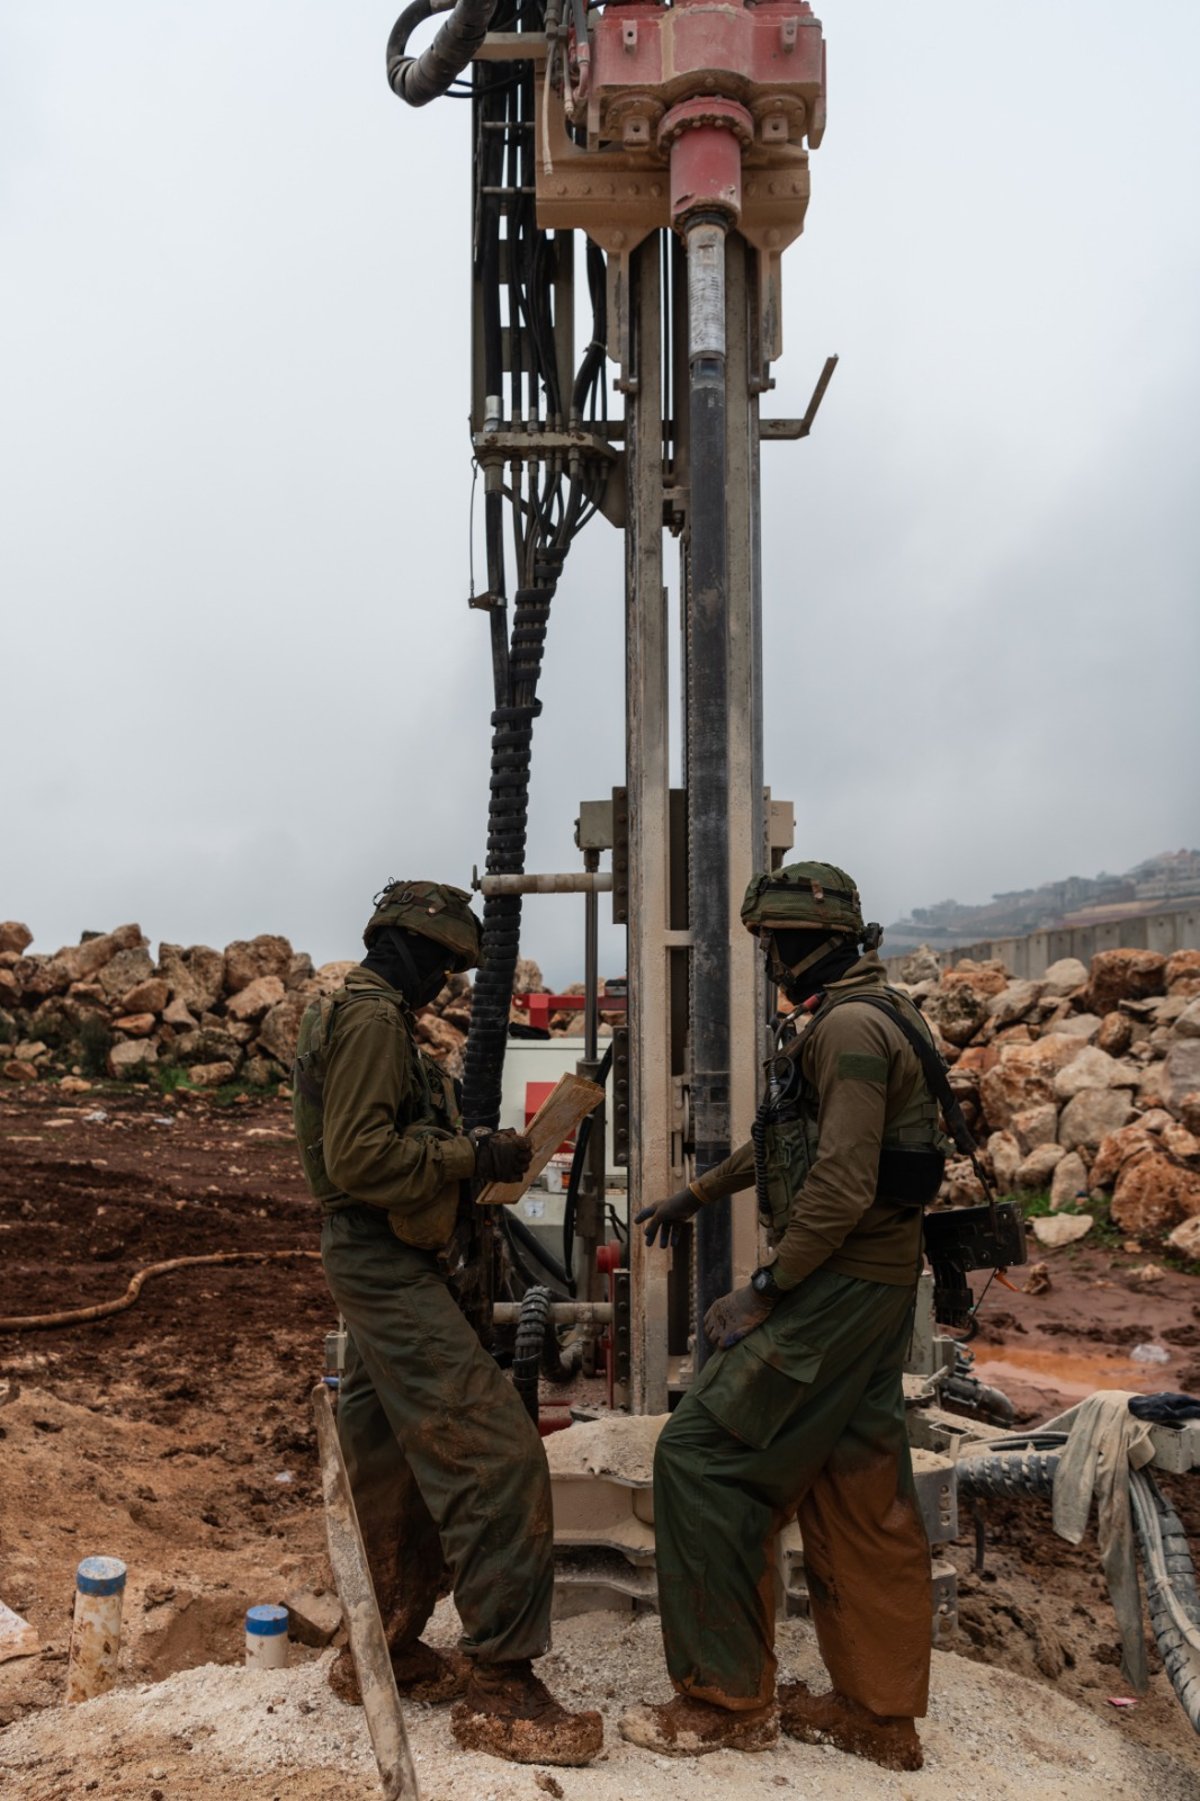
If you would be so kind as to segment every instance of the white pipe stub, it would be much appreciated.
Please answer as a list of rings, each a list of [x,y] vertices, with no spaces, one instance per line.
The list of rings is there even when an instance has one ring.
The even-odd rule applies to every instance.
[[[247,1612],[245,1619],[245,1662],[248,1667],[263,1668],[280,1668],[286,1666],[288,1659],[288,1635],[289,1613],[286,1607],[266,1604],[253,1606]]]
[[[85,1558],[77,1567],[75,1604],[68,1662],[67,1700],[69,1704],[94,1698],[111,1688],[115,1679],[120,1645],[123,1600],[128,1568],[120,1559],[99,1555]]]

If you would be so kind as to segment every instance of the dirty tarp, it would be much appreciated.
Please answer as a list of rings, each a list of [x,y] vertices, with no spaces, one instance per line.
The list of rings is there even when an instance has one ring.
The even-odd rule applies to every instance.
[[[1073,1411],[1069,1437],[1056,1470],[1053,1493],[1053,1522],[1056,1533],[1076,1545],[1086,1532],[1093,1496],[1097,1505],[1097,1532],[1103,1568],[1120,1631],[1122,1646],[1122,1674],[1138,1694],[1146,1690],[1148,1675],[1140,1592],[1135,1561],[1128,1473],[1150,1462],[1154,1454],[1149,1424],[1129,1412],[1130,1392],[1113,1390],[1097,1392]]]

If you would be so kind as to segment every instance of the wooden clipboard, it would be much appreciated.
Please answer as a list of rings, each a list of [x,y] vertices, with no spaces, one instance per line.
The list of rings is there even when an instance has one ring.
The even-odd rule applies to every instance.
[[[525,1176],[515,1183],[489,1183],[476,1198],[480,1205],[512,1205],[519,1201],[559,1147],[604,1099],[604,1087],[577,1075],[567,1073],[563,1075],[536,1113],[525,1133],[533,1146],[532,1160]]]

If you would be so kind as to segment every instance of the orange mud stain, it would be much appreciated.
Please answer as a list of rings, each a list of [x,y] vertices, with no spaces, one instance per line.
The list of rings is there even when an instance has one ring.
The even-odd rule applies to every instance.
[[[1174,1386],[1171,1373],[1175,1358],[1170,1363],[1142,1364],[1124,1357],[1100,1354],[1093,1356],[1077,1352],[1067,1353],[1005,1345],[1002,1356],[992,1357],[981,1349],[976,1351],[975,1372],[983,1382],[1002,1388],[1015,1382],[1052,1390],[1074,1401],[1086,1397],[1101,1388],[1117,1388],[1150,1393]]]

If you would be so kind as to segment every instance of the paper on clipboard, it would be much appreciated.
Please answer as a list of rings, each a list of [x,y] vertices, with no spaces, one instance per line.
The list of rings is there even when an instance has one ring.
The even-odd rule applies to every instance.
[[[512,1183],[489,1183],[477,1196],[478,1205],[512,1205],[519,1201],[559,1147],[604,1098],[604,1088],[589,1080],[570,1073],[563,1075],[542,1104],[524,1134],[534,1147],[529,1169],[520,1181]]]

